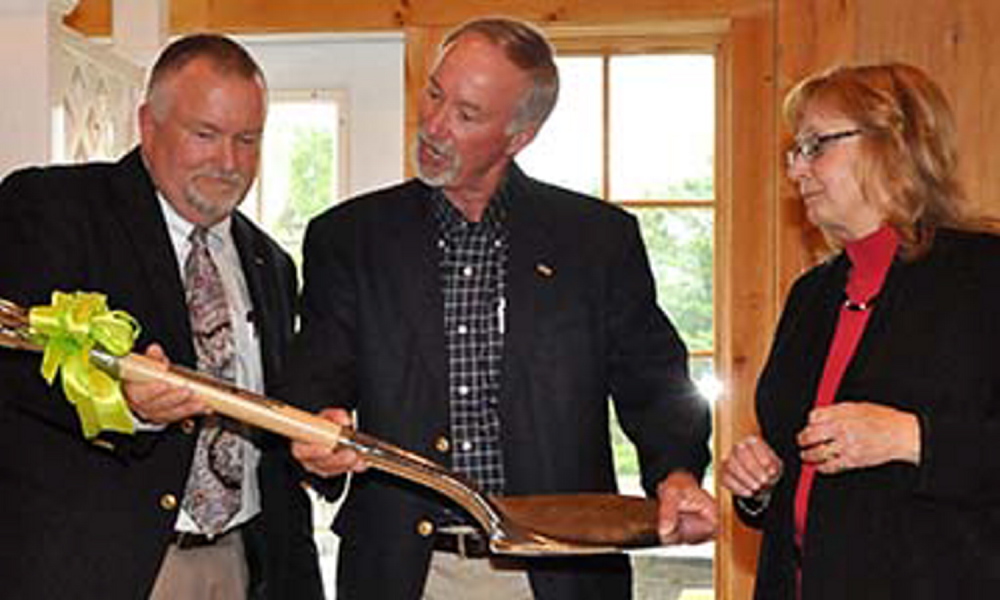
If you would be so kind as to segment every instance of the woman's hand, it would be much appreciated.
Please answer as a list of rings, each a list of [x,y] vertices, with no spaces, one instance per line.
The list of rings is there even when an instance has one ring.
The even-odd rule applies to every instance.
[[[781,477],[783,470],[783,463],[769,445],[757,436],[748,436],[734,446],[729,455],[722,461],[721,484],[737,496],[747,498],[758,497],[770,491]]]
[[[812,410],[807,425],[796,437],[801,449],[800,456],[804,462],[816,464],[819,472],[827,474],[839,473],[845,470],[875,466],[894,461],[899,461],[920,464],[920,436],[919,421],[914,414],[886,406],[867,402],[844,402]]]

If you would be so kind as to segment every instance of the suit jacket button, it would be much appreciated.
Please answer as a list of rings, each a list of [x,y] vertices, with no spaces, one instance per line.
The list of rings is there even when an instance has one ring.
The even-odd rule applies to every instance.
[[[442,435],[437,437],[434,443],[434,446],[437,451],[441,453],[446,453],[450,450],[451,444],[447,436]]]
[[[159,505],[162,509],[168,511],[172,511],[176,509],[178,504],[177,498],[174,494],[166,493],[160,497]]]
[[[429,520],[425,519],[421,519],[417,524],[416,530],[418,534],[422,537],[427,537],[433,534],[435,530],[435,525]]]
[[[195,420],[191,418],[187,418],[182,421],[180,425],[182,432],[189,435],[194,433],[196,429],[196,424]]]

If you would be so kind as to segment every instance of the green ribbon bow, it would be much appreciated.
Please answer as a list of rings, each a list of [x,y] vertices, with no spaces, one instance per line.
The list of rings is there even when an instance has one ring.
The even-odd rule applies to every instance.
[[[122,356],[130,352],[140,330],[137,321],[124,311],[108,311],[104,294],[83,292],[67,293],[54,291],[51,305],[30,308],[29,321],[34,340],[45,347],[40,373],[50,385],[60,371],[63,390],[69,402],[75,406],[84,436],[90,440],[103,431],[134,432],[134,422],[117,381],[91,364],[89,358],[90,351],[96,346],[116,356]]]

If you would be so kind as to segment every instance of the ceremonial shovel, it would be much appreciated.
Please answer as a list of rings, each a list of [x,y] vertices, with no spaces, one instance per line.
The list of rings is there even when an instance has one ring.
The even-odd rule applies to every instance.
[[[532,496],[487,497],[465,478],[421,456],[276,400],[252,393],[198,372],[175,365],[169,367],[138,354],[117,357],[97,348],[90,351],[90,363],[119,380],[130,381],[154,380],[189,389],[215,412],[295,440],[334,446],[341,445],[355,450],[373,467],[434,490],[456,502],[480,525],[488,537],[491,551],[498,554],[529,556],[614,553],[624,549],[658,545],[660,541],[657,530],[657,503],[643,498],[600,493]],[[0,298],[0,346],[19,350],[40,351],[44,348],[32,339],[27,310]]]

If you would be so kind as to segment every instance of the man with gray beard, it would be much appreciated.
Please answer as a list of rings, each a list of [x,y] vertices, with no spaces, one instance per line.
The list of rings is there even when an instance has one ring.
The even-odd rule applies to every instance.
[[[154,64],[139,117],[141,144],[118,162],[26,169],[10,175],[0,185],[0,293],[26,306],[47,304],[53,290],[104,292],[110,307],[129,311],[143,327],[138,347],[161,361],[171,358],[261,392],[270,387],[284,364],[284,349],[293,331],[296,281],[292,260],[236,209],[256,176],[266,109],[266,85],[259,67],[241,46],[222,36],[194,35],[172,42]],[[125,386],[136,434],[103,433],[94,441],[85,440],[73,409],[59,389],[47,387],[38,372],[38,356],[3,351],[0,355],[0,595],[6,598],[87,599],[322,599],[323,593],[312,535],[310,503],[299,483],[301,470],[291,458],[284,439],[242,429],[205,414],[207,408],[184,391],[155,384]]]
[[[646,492],[659,500],[661,538],[692,543],[710,538],[717,522],[714,501],[698,484],[708,460],[709,410],[688,379],[686,348],[655,301],[653,281],[635,218],[610,204],[533,180],[512,161],[535,136],[557,100],[558,76],[549,45],[537,30],[523,23],[499,18],[471,21],[447,36],[420,101],[416,159],[419,179],[341,204],[311,222],[306,236],[302,328],[293,347],[289,382],[282,396],[345,424],[354,409],[361,429],[446,464],[472,480],[486,493],[506,495],[613,491],[615,483],[609,439],[609,396],[627,434],[638,448]],[[330,477],[356,472],[334,529],[341,537],[337,599],[623,599],[632,596],[627,556],[499,561],[486,555],[487,542],[462,512],[434,494],[365,468],[364,460],[349,450],[294,443],[293,452],[311,472]]]

